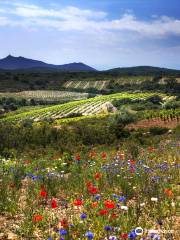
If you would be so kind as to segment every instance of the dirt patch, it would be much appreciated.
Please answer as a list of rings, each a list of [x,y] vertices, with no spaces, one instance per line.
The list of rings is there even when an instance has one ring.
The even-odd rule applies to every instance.
[[[177,119],[166,121],[164,121],[159,118],[155,118],[153,119],[147,120],[147,119],[139,121],[136,123],[129,124],[127,127],[129,129],[136,129],[143,128],[160,127],[166,127],[164,128],[172,129],[178,126],[179,124],[180,126],[180,121],[176,120]]]

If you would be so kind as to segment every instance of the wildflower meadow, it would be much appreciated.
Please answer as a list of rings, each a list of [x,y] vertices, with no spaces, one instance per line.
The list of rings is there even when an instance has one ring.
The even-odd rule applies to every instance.
[[[163,239],[178,239],[179,235],[177,210],[178,206],[179,156],[180,146],[177,140],[162,141],[157,145],[148,146],[146,147],[138,146],[135,152],[123,146],[118,149],[101,149],[97,147],[93,147],[87,151],[83,150],[74,154],[63,153],[55,154],[51,152],[45,157],[36,159],[25,155],[19,158],[1,158],[0,173],[0,185],[1,239],[45,239],[49,240],[92,239],[106,239],[110,240],[123,239],[152,239],[156,240]]]

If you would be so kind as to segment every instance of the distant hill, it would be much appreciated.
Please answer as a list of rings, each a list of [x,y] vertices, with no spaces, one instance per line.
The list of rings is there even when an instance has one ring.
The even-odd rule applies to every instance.
[[[58,65],[48,64],[44,62],[36,60],[26,58],[19,56],[21,57],[15,57],[10,55],[2,59],[0,59],[0,69],[7,70],[31,70],[35,69],[42,70],[46,69],[49,70],[67,71],[72,72],[91,71],[95,71],[97,70],[83,63],[73,63],[62,65]]]
[[[138,67],[133,67],[117,68],[111,69],[106,72],[121,74],[124,75],[153,75],[151,76],[156,75],[173,75],[180,74],[180,70],[177,70],[165,68],[156,67],[148,66],[136,66]]]

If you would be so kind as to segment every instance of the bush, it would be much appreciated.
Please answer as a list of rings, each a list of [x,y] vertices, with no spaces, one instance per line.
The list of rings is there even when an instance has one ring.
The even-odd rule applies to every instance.
[[[150,97],[146,99],[147,102],[151,102],[155,104],[160,104],[162,102],[162,98],[160,96],[156,95],[151,97]]]
[[[150,128],[149,131],[152,135],[160,135],[164,134],[168,132],[168,128],[158,127],[152,127],[154,128]]]
[[[165,109],[173,109],[180,108],[180,101],[170,101],[165,104]]]

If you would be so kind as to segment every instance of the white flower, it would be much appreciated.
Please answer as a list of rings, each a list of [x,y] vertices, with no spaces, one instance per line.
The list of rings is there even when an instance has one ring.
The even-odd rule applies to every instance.
[[[121,206],[122,211],[123,210],[126,210],[127,212],[128,208],[127,206]]]
[[[153,197],[152,196],[151,201],[156,202],[158,201],[158,198]]]
[[[115,236],[109,236],[109,239],[112,240],[117,240],[117,237]]]
[[[65,162],[61,164],[64,165],[64,166],[68,164]]]
[[[140,205],[141,207],[145,206],[145,203],[141,203]]]

